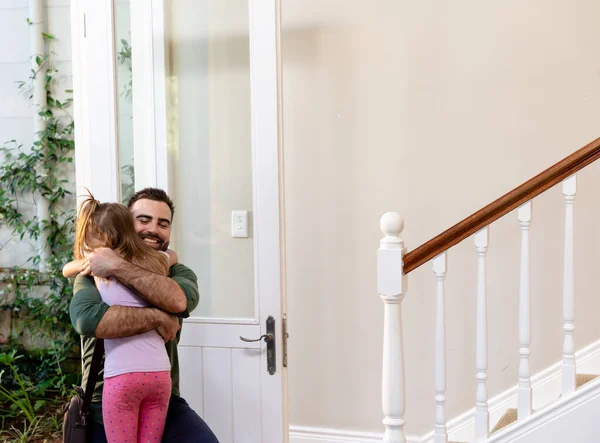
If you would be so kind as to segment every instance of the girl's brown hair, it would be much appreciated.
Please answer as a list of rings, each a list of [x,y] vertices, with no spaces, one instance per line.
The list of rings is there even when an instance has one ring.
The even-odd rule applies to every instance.
[[[93,238],[99,240],[104,246],[114,250],[121,257],[134,264],[150,271],[164,275],[168,274],[168,260],[166,256],[152,248],[143,241],[135,230],[133,219],[129,210],[123,205],[116,203],[100,203],[89,192],[87,197],[81,204],[76,224],[76,235],[74,249],[75,259],[83,259],[85,255],[91,253],[95,249],[91,246]]]

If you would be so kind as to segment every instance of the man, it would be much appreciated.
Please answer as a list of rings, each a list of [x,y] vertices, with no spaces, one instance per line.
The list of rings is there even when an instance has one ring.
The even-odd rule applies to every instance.
[[[204,422],[179,395],[179,366],[177,350],[182,320],[197,306],[199,299],[197,279],[193,271],[181,264],[171,267],[169,277],[162,276],[140,268],[126,261],[106,247],[91,253],[84,267],[98,277],[113,277],[133,289],[156,308],[138,308],[119,306],[109,306],[103,302],[92,278],[81,274],[75,279],[74,294],[70,307],[71,320],[75,329],[82,337],[83,387],[88,377],[96,338],[108,338],[125,337],[156,329],[165,340],[171,364],[172,392],[162,441],[170,443],[218,443],[216,437]],[[174,211],[173,203],[164,191],[154,188],[146,188],[133,195],[128,205],[134,219],[136,231],[155,250],[166,250],[169,244],[171,227]],[[103,383],[101,370],[100,379],[96,386],[90,409],[92,417],[89,428],[89,442],[94,443],[107,443],[102,421],[101,400]]]

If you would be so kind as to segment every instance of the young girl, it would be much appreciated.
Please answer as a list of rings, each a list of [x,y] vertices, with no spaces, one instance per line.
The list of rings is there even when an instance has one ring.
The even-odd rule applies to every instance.
[[[161,442],[171,391],[170,363],[163,340],[155,329],[135,336],[105,340],[104,386],[102,400],[103,419],[107,439],[109,443]],[[90,195],[81,205],[76,225],[76,235],[74,251],[75,260],[63,267],[63,274],[67,277],[73,277],[87,267],[85,257],[96,249],[102,247],[110,248],[127,261],[150,271],[166,275],[176,256],[154,250],[141,239],[135,230],[131,213],[125,206],[115,203],[100,203]],[[94,277],[102,299],[106,304],[136,307],[148,307],[148,303],[133,291],[115,279],[105,279]]]

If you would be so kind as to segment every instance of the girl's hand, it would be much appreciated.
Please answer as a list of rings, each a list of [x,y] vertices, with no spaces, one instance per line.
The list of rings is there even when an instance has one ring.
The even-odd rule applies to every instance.
[[[66,278],[74,278],[82,271],[85,260],[74,260],[64,265],[63,270],[63,276]]]
[[[124,265],[125,260],[117,255],[112,249],[104,247],[105,248],[100,248],[91,253],[87,258],[92,275],[103,278],[112,277],[114,272]]]
[[[178,257],[174,250],[169,249],[166,251],[169,257],[169,267],[170,267],[178,263]]]
[[[91,275],[92,271],[91,272],[91,268],[88,257],[87,259],[86,257],[81,264],[79,271],[81,275]]]

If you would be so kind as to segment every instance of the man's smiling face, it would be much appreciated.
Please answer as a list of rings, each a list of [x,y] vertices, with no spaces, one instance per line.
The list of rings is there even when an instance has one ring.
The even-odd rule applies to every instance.
[[[169,206],[165,202],[146,199],[140,199],[133,204],[131,210],[136,230],[142,239],[150,246],[156,250],[167,250],[170,241],[170,237],[172,216]]]

